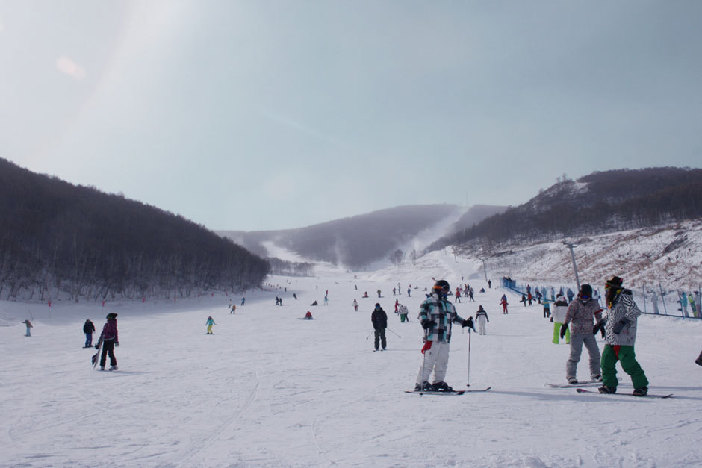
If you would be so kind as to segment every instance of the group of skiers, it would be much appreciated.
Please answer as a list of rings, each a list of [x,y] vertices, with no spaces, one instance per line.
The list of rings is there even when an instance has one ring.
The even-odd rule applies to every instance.
[[[576,297],[569,302],[560,291],[550,308],[550,319],[553,323],[553,343],[558,344],[560,338],[570,345],[570,355],[566,363],[566,379],[569,384],[578,384],[576,373],[584,345],[589,355],[589,368],[591,381],[603,383],[598,390],[602,393],[615,393],[617,389],[616,363],[621,361],[621,367],[632,379],[635,396],[647,396],[649,382],[635,355],[634,345],[636,340],[637,319],[642,313],[634,301],[632,292],[624,287],[622,278],[613,275],[605,284],[606,317],[589,284],[582,284]],[[421,305],[418,319],[424,331],[421,365],[416,380],[415,391],[429,391],[449,392],[453,389],[445,382],[453,323],[457,323],[474,330],[473,317],[462,318],[448,299],[452,289],[446,280],[438,280]],[[105,370],[106,358],[110,357],[110,370],[118,370],[114,349],[119,344],[116,313],[112,312],[107,314],[105,323],[95,348],[100,349],[99,364],[101,370]],[[370,315],[373,327],[375,351],[385,350],[387,346],[386,330],[388,325],[388,316],[378,302]],[[85,340],[84,348],[92,347],[93,335],[96,330],[92,321],[88,318],[83,325]],[[481,304],[476,313],[479,334],[484,336],[488,315]],[[395,301],[395,312],[399,314],[402,322],[409,321],[407,307]],[[599,331],[604,338],[605,345],[601,355],[595,336]],[[213,334],[212,327],[215,323],[211,315],[206,322],[207,334]],[[503,313],[507,313],[507,297],[503,294],[500,303],[503,307]],[[24,320],[27,329],[26,336],[30,336],[31,321]],[[694,363],[702,366],[702,351]],[[358,302],[354,299],[353,308],[358,311]],[[311,319],[311,313],[307,312],[304,318]],[[430,380],[433,371],[434,378]]]
[[[558,338],[564,338],[570,346],[570,355],[566,363],[566,378],[569,384],[577,384],[576,371],[584,345],[588,352],[590,377],[592,382],[602,382],[602,386],[597,389],[602,393],[615,393],[617,389],[616,363],[621,361],[621,368],[631,377],[634,388],[633,396],[647,396],[649,382],[642,368],[636,359],[634,348],[636,337],[637,319],[642,313],[634,301],[632,292],[622,287],[623,281],[619,276],[613,276],[605,282],[607,314],[603,318],[603,311],[598,300],[593,297],[593,290],[590,284],[582,284],[576,297],[569,304],[563,294],[559,293],[552,307],[551,319],[554,323],[553,336],[553,343],[559,344]],[[595,336],[600,331],[605,339],[605,345],[601,355]]]
[[[588,350],[590,378],[594,382],[603,382],[598,389],[600,393],[616,393],[618,385],[616,363],[620,362],[622,368],[631,378],[634,387],[633,396],[647,396],[649,382],[643,369],[637,361],[634,346],[636,338],[637,319],[642,313],[634,301],[632,292],[622,286],[623,279],[613,275],[605,284],[607,313],[605,317],[597,299],[593,297],[593,290],[590,284],[583,284],[574,300],[567,302],[561,293],[554,304],[554,343],[558,343],[558,338],[565,338],[572,348],[566,366],[566,378],[569,384],[577,384],[576,372],[583,346]],[[420,307],[419,319],[424,331],[423,358],[414,391],[453,391],[445,381],[453,322],[463,326],[473,328],[473,318],[464,319],[457,314],[454,306],[447,299],[450,288],[446,280],[439,280],[435,284],[431,293]],[[488,317],[481,305],[475,318],[479,321],[480,334],[484,334],[484,322]],[[594,336],[601,331],[605,339],[605,345],[601,355]],[[378,336],[382,338],[383,350],[385,346],[384,334],[377,331],[376,320],[372,319],[376,330],[376,350],[378,346]],[[387,317],[377,303],[374,317],[382,312],[386,325]],[[695,362],[702,366],[702,352]],[[433,370],[434,379],[429,381]],[[502,303],[507,301],[504,295]]]

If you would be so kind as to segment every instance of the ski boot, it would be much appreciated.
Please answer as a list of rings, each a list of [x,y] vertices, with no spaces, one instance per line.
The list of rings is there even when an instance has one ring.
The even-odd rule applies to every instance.
[[[109,368],[110,371],[114,371],[118,370],[118,366],[116,365],[114,365]]]
[[[432,391],[433,390],[432,386],[429,382],[425,381],[421,384],[416,384],[414,390],[416,392]]]
[[[568,384],[573,385],[578,383],[578,380],[574,377],[569,377],[567,378]]]
[[[606,386],[602,385],[604,386],[598,388],[598,391],[601,393],[608,394],[612,394],[616,393],[616,388],[614,387],[610,387]]]
[[[647,388],[648,387],[644,386],[634,390],[632,394],[634,396],[646,396],[647,394]]]
[[[449,386],[443,381],[439,382],[437,382],[433,384],[432,385],[434,391],[439,392],[452,392],[453,388]]]

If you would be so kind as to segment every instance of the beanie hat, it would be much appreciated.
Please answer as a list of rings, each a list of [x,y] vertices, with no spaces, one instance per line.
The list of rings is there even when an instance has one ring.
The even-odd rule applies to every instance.
[[[608,287],[615,289],[620,289],[622,285],[623,281],[623,279],[615,275],[610,278],[610,279],[606,280],[605,286]]]
[[[581,286],[580,292],[582,296],[592,297],[592,289],[591,285],[585,283],[581,285]]]

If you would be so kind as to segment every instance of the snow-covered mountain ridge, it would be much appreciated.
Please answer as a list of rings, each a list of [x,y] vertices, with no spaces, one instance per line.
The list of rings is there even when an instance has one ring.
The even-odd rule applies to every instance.
[[[665,288],[697,289],[702,282],[702,219],[663,226],[614,232],[600,235],[577,238],[566,238],[561,241],[501,244],[486,251],[478,247],[467,246],[451,249],[462,257],[484,259],[489,273],[494,277],[508,276],[520,281],[553,281],[564,278],[571,278],[575,280],[570,251],[564,242],[575,244],[574,253],[581,282],[592,282],[599,285],[606,277],[615,274],[625,278],[629,287],[660,284]]]

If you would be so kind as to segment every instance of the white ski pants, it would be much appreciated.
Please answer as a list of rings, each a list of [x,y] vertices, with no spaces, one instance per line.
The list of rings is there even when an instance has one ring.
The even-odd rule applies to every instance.
[[[480,335],[485,335],[486,333],[486,328],[485,330],[486,324],[486,317],[481,315],[478,319],[478,330]]]
[[[444,382],[447,369],[450,347],[450,343],[442,342],[432,342],[432,347],[424,352],[422,362],[417,379],[417,383],[421,385],[425,380],[431,383]],[[434,381],[432,382],[429,379],[433,369],[434,373]]]

